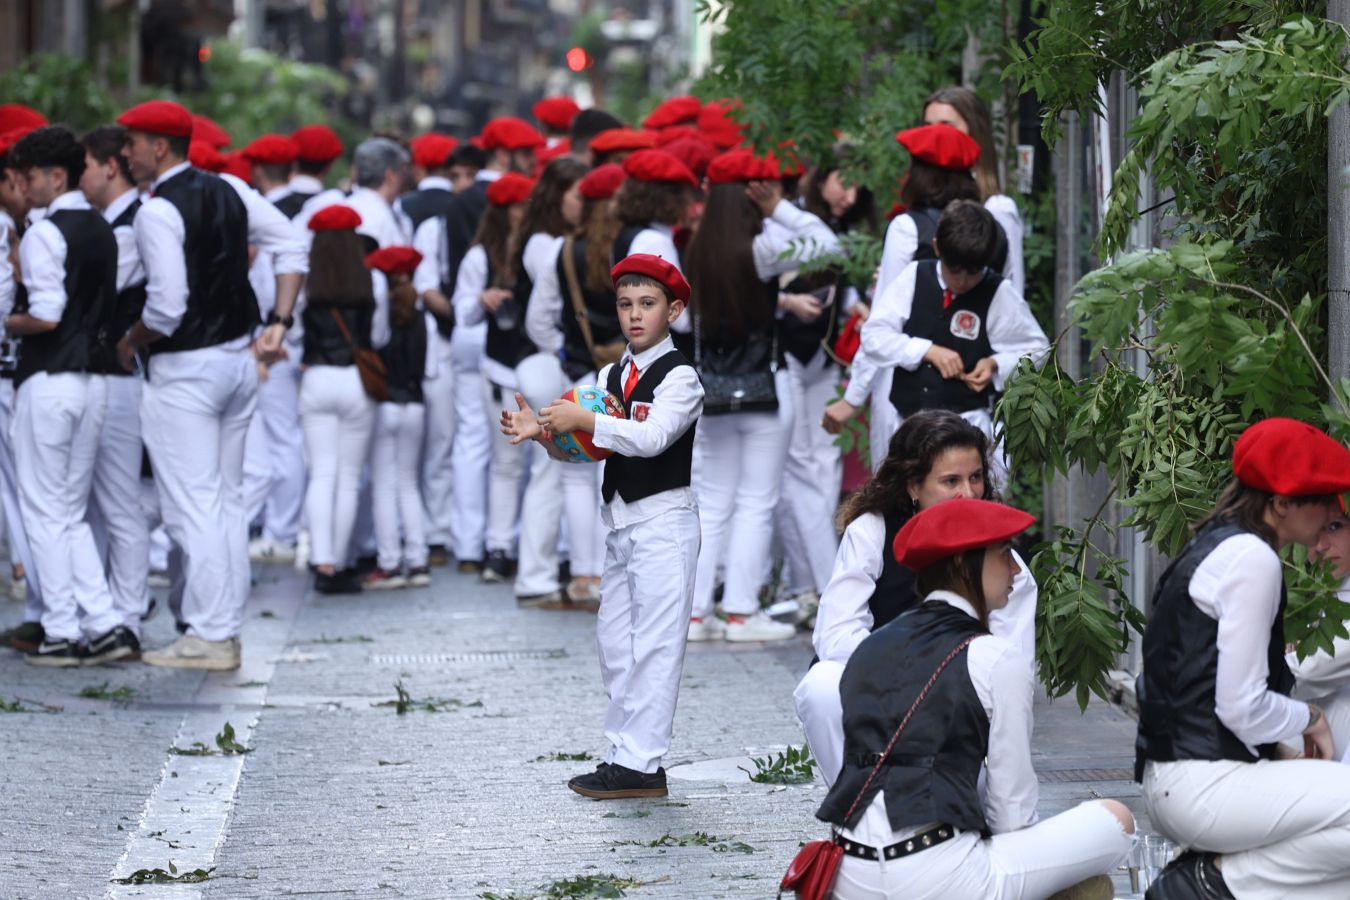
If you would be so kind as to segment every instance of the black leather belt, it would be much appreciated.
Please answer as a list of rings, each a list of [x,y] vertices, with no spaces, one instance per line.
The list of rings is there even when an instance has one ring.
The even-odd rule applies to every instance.
[[[949,840],[956,836],[956,830],[947,824],[938,826],[886,847],[877,848],[838,836],[835,837],[835,843],[842,847],[845,855],[871,861],[877,861],[882,858],[890,860],[908,856]]]

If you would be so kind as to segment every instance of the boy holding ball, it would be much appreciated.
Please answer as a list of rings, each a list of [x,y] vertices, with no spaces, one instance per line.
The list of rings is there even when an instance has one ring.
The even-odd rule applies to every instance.
[[[669,747],[684,656],[700,537],[697,508],[690,481],[696,421],[702,412],[703,390],[693,366],[674,346],[668,331],[688,303],[690,287],[675,265],[651,254],[632,254],[612,268],[620,325],[628,343],[623,359],[599,372],[599,383],[622,402],[627,418],[599,415],[570,401],[556,401],[535,413],[517,393],[518,412],[503,410],[500,428],[515,443],[534,438],[556,455],[552,435],[580,431],[591,435],[595,447],[614,451],[606,462],[602,484],[602,519],[609,529],[597,626],[602,679],[609,702],[603,727],[610,746],[596,771],[575,777],[567,785],[577,793],[597,799],[666,796],[666,774],[660,763]]]

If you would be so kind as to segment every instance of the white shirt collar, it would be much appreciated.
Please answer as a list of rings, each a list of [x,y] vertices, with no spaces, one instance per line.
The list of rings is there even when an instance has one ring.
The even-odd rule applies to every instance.
[[[427,176],[419,181],[417,187],[419,191],[423,190],[438,189],[449,191],[453,189],[450,182],[447,178],[440,176]]]
[[[674,226],[665,223],[653,222],[646,227],[649,229],[670,237],[674,236]]]
[[[134,189],[129,189],[109,203],[102,213],[107,222],[112,223],[134,202],[138,199],[138,192]]]
[[[624,362],[631,362],[638,367],[639,372],[644,372],[651,364],[674,348],[673,339],[668,335],[657,344],[635,355],[631,354],[631,347],[627,350]]]
[[[295,174],[290,180],[288,186],[293,193],[311,193],[316,194],[324,190],[323,184],[316,178],[312,176],[303,174]]]
[[[504,173],[488,168],[482,168],[476,173],[475,178],[477,181],[492,182],[500,178]]]
[[[282,198],[291,194],[295,191],[288,182],[287,184],[272,188],[263,195],[266,200],[274,203]]]
[[[974,607],[968,600],[953,592],[944,590],[938,590],[932,592],[925,597],[925,602],[936,601],[945,603],[965,613],[978,621],[979,617]]]
[[[152,184],[151,189],[152,193],[162,183],[191,167],[190,162],[185,161],[172,167],[157,177]]]
[[[29,213],[28,220],[30,225],[46,219],[52,214],[61,210],[92,209],[84,194],[78,190],[72,190],[64,193],[55,198],[47,208],[36,208]]]

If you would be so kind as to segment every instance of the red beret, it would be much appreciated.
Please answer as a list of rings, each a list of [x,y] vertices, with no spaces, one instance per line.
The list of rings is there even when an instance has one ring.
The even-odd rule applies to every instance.
[[[1035,517],[1009,506],[981,499],[953,498],[922,510],[906,522],[894,539],[892,550],[897,562],[915,571],[921,570],[934,563],[963,551],[987,546],[1015,537],[1036,522]]]
[[[1350,450],[1324,432],[1308,424],[1291,419],[1275,417],[1264,420],[1247,428],[1236,441],[1233,452],[1233,471],[1238,480],[1247,487],[1289,497],[1340,493],[1350,490]]]
[[[970,170],[979,159],[980,151],[978,143],[971,137],[952,126],[938,123],[905,130],[896,134],[896,140],[904,146],[915,159],[941,168],[955,170]]]
[[[337,134],[328,126],[321,124],[310,124],[296,129],[291,136],[297,147],[298,159],[309,163],[320,164],[330,162],[341,156],[344,148]]]
[[[4,134],[22,127],[27,127],[31,129],[48,125],[48,120],[46,116],[28,106],[17,103],[0,104],[0,134]]]
[[[626,274],[635,274],[652,278],[664,286],[676,299],[687,302],[690,295],[690,288],[689,284],[678,268],[660,256],[639,253],[627,256],[611,269],[611,278],[616,286],[620,277]]]
[[[224,164],[221,173],[235,176],[246,183],[252,186],[252,166],[249,160],[243,155],[243,151],[235,151],[223,155]]]
[[[289,137],[278,134],[266,134],[249,143],[241,152],[243,157],[253,163],[265,165],[288,165],[296,160],[298,151],[294,141]]]
[[[626,128],[615,128],[601,131],[593,138],[588,146],[593,153],[607,153],[625,151],[631,151],[652,148],[656,146],[656,140],[654,135],[644,132]]]
[[[311,231],[321,231],[355,230],[362,222],[361,217],[357,211],[351,207],[343,204],[334,204],[320,209],[309,219],[308,226]]]
[[[570,150],[570,140],[565,138],[536,151],[535,158],[536,162],[535,173],[536,177],[542,174],[548,163],[553,160],[568,154]]]
[[[412,247],[408,246],[389,246],[375,251],[367,255],[365,259],[365,265],[369,268],[378,270],[388,275],[397,274],[406,274],[411,275],[423,258],[421,253]]]
[[[186,108],[174,102],[162,100],[152,100],[137,105],[123,113],[116,121],[128,129],[159,135],[174,137],[191,137],[194,126],[193,117]]]
[[[656,149],[637,150],[622,163],[624,172],[638,181],[651,182],[669,182],[682,183],[694,187],[699,187],[699,181],[684,163],[670,154]]]
[[[410,141],[413,163],[425,169],[441,168],[446,165],[448,158],[458,145],[458,140],[453,137],[437,133],[429,133],[416,137]]]
[[[658,147],[663,147],[677,140],[693,138],[707,142],[707,137],[696,128],[688,125],[677,125],[658,129],[655,133],[656,142]]]
[[[703,109],[703,103],[693,96],[679,96],[669,98],[658,105],[643,121],[643,127],[651,129],[657,129],[696,121]]]
[[[696,176],[701,178],[706,174],[709,164],[718,154],[717,149],[702,136],[692,138],[682,138],[665,145],[661,149],[683,162]]]
[[[207,141],[203,140],[192,140],[189,145],[188,158],[190,163],[197,168],[214,173],[218,173],[224,170],[227,161],[217,148]]]
[[[626,177],[623,167],[617,164],[609,163],[595,168],[582,178],[578,185],[578,189],[583,197],[593,200],[598,200],[612,198]]]
[[[24,125],[9,130],[0,134],[0,156],[7,154],[23,137],[42,126],[32,125]]]
[[[523,202],[528,199],[536,183],[535,179],[513,172],[508,172],[489,184],[487,188],[487,198],[490,204],[501,206],[508,206]]]
[[[570,128],[572,121],[580,110],[579,106],[572,98],[565,96],[552,96],[541,99],[532,108],[532,113],[537,120],[550,129],[557,131],[565,131]]]
[[[697,127],[716,146],[726,149],[740,145],[742,138],[742,128],[730,115],[732,109],[740,107],[739,101],[728,100],[710,102],[701,112],[697,120]]]
[[[232,140],[231,135],[209,117],[203,115],[195,114],[191,117],[193,122],[192,137],[196,140],[201,140],[211,144],[216,150],[229,146]]]
[[[767,158],[757,157],[748,149],[737,149],[720,154],[709,163],[706,175],[710,183],[723,184],[756,180],[775,180],[780,177],[780,170],[776,161]]]
[[[515,150],[540,148],[546,144],[546,139],[533,126],[521,119],[514,117],[501,117],[489,121],[483,130],[481,136],[484,149],[491,150],[498,149]]]

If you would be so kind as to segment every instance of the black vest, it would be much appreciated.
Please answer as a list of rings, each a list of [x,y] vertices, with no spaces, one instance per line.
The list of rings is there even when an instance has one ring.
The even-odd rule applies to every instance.
[[[917,596],[914,571],[896,561],[892,548],[895,537],[908,519],[894,512],[885,514],[885,540],[882,549],[882,568],[869,601],[869,610],[873,618],[872,631],[876,631],[902,614],[916,607],[921,599]]]
[[[358,347],[370,349],[371,345],[371,324],[373,316],[373,306],[357,307],[339,307],[317,302],[311,297],[304,306],[302,317],[304,327],[303,342],[303,365],[308,366],[352,366],[354,361],[351,345],[344,336],[333,317],[333,310],[337,309]]]
[[[412,322],[403,327],[396,327],[390,322],[391,333],[389,342],[379,352],[385,365],[389,402],[402,404],[423,402],[422,382],[426,366],[428,334],[423,314],[419,309]]]
[[[421,189],[405,193],[400,199],[400,204],[403,211],[411,219],[414,231],[425,220],[445,213],[453,192],[447,188],[434,187]]]
[[[16,386],[37,372],[93,372],[98,356],[97,348],[105,344],[108,339],[117,299],[116,286],[118,251],[112,228],[98,211],[90,209],[60,209],[46,218],[61,234],[66,244],[64,288],[67,300],[57,327],[51,331],[27,336],[21,344],[15,378]]]
[[[446,296],[451,297],[456,286],[458,271],[464,256],[471,247],[479,225],[487,206],[487,181],[476,180],[472,185],[452,195],[448,200],[445,208],[448,275],[446,281],[447,289]]]
[[[611,502],[616,493],[628,504],[667,490],[690,486],[693,452],[697,420],[687,430],[660,454],[649,458],[629,457],[616,454],[605,460],[602,484],[602,496],[605,503]],[[691,365],[681,353],[672,349],[642,371],[630,397],[625,402],[621,380],[622,360],[610,367],[606,388],[623,405],[626,416],[631,416],[632,403],[653,403],[655,389],[674,368]]]
[[[572,257],[594,343],[598,346],[623,340],[618,316],[616,294],[611,290],[596,291],[588,285],[586,279],[586,257],[588,244],[586,238],[576,238],[572,244]],[[562,297],[561,327],[563,335],[562,367],[569,378],[575,381],[595,371],[595,365],[583,335],[575,309],[571,288],[566,273],[563,255],[567,248],[565,243],[556,262],[557,277]],[[610,256],[611,265],[626,257],[634,237],[644,229],[637,227],[626,227],[620,231],[613,244]]]
[[[850,657],[840,681],[844,735],[844,760],[839,775],[816,816],[838,826],[855,827],[879,790],[884,790],[889,823],[893,830],[933,823],[948,824],[967,831],[989,832],[977,790],[978,775],[988,750],[989,721],[967,670],[968,647],[946,669],[917,710],[848,822],[844,818],[880,755],[936,668],[965,637],[985,632],[977,620],[945,602],[924,602],[867,637]]]
[[[936,233],[938,220],[943,210],[931,207],[925,207],[905,212],[915,224],[918,235],[918,245],[913,260],[937,259],[932,243]],[[996,242],[987,265],[994,271],[1001,274],[1006,267],[1009,250],[1009,245],[1006,233],[996,219]]]
[[[314,193],[292,192],[275,201],[273,205],[289,219],[294,220],[306,202],[317,194]]]
[[[1003,277],[988,269],[984,278],[972,291],[955,296],[949,308],[943,309],[943,290],[938,281],[938,260],[928,260],[918,264],[910,318],[904,326],[905,333],[913,337],[931,340],[936,345],[954,350],[961,356],[965,371],[970,372],[978,361],[993,354],[988,335],[988,310]],[[992,393],[989,389],[976,393],[958,379],[944,379],[932,363],[923,362],[914,372],[898,367],[893,370],[890,400],[904,417],[923,409],[945,409],[959,413],[988,407]],[[954,330],[973,337],[958,336]]]
[[[248,335],[261,321],[256,297],[248,280],[248,222],[246,209],[235,189],[218,176],[190,167],[159,185],[153,195],[166,199],[178,209],[185,226],[184,252],[189,293],[186,312],[173,334],[150,345],[150,354],[190,350],[213,346]]]
[[[1189,595],[1189,584],[1197,568],[1224,539],[1248,532],[1234,523],[1215,523],[1198,532],[1166,570],[1155,588],[1152,613],[1142,641],[1143,667],[1135,685],[1140,712],[1136,749],[1135,779],[1141,781],[1146,761],[1211,760],[1233,760],[1247,762],[1273,758],[1275,745],[1261,745],[1257,756],[1217,718],[1215,688],[1218,657],[1217,639],[1218,622],[1201,612]],[[1286,599],[1283,583],[1280,600],[1267,645],[1268,689],[1288,697],[1296,681],[1284,659],[1284,620]]]
[[[527,357],[537,352],[537,348],[525,333],[525,317],[533,282],[523,264],[524,246],[515,260],[515,268],[517,273],[515,285],[512,289],[513,296],[504,301],[495,314],[489,313],[486,318],[488,325],[485,353],[488,357],[512,369]]]

